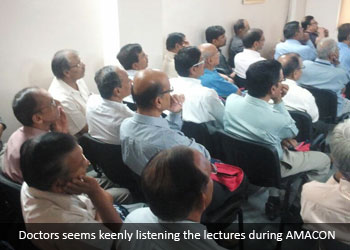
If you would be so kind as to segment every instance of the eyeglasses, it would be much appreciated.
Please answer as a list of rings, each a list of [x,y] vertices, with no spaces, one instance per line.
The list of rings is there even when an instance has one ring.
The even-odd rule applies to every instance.
[[[196,67],[200,65],[205,63],[205,60],[203,60],[193,65],[192,66],[192,67]]]
[[[38,113],[43,111],[43,110],[47,108],[50,108],[55,107],[53,108],[57,107],[57,104],[55,100],[53,99],[52,98],[49,104],[49,105],[42,107],[33,113]]]
[[[217,168],[214,163],[211,163],[211,173],[216,174],[217,174]]]
[[[78,67],[79,68],[83,66],[83,63],[81,62],[78,63],[74,65],[71,65],[70,68]]]
[[[159,93],[159,95],[163,95],[167,93],[170,93],[174,91],[174,89],[172,86],[169,90],[165,90],[165,91]]]

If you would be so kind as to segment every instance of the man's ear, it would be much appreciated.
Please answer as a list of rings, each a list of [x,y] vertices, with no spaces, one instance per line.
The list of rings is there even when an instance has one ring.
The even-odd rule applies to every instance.
[[[217,39],[213,39],[212,42],[212,44],[216,46],[217,48],[218,40]]]
[[[139,70],[139,67],[138,62],[136,62],[132,64],[132,69],[135,70]]]
[[[175,48],[176,51],[179,51],[182,47],[183,46],[178,43],[176,43]]]
[[[270,96],[274,96],[276,93],[276,89],[277,89],[276,85],[272,85],[272,86],[269,91]]]
[[[64,77],[69,78],[70,77],[70,73],[69,70],[64,70],[63,73]]]
[[[116,87],[113,89],[113,94],[112,95],[116,97],[119,97],[120,95],[120,88]]]
[[[154,107],[155,107],[159,110],[163,109],[162,108],[162,98],[161,100],[160,96],[157,96],[154,100]]]
[[[43,121],[40,114],[37,113],[32,116],[32,120],[34,124],[42,124],[43,122]]]

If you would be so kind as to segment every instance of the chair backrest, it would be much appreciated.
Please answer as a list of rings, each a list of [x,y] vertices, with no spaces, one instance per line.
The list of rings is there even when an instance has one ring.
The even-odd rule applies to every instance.
[[[214,134],[220,139],[221,143],[222,156],[221,160],[226,163],[238,166],[243,170],[251,183],[258,186],[269,187],[274,187],[281,188],[281,182],[280,163],[277,151],[273,146],[251,141],[238,136],[232,135],[220,130]]]
[[[299,132],[296,138],[296,139],[298,142],[305,141],[310,141],[311,143],[312,135],[312,119],[308,113],[300,111],[289,111],[290,114],[293,119],[296,123],[297,129],[298,127]]]
[[[182,131],[186,136],[190,138],[194,138],[196,142],[201,144],[209,151],[212,158],[220,159],[220,153],[219,146],[220,142],[214,136],[215,131],[217,130],[215,126],[210,122],[206,123],[197,123],[185,121],[184,120],[182,128]]]
[[[100,141],[92,137],[86,133],[79,138],[79,144],[82,146],[84,154],[91,164],[95,165],[102,169],[107,178],[111,180],[114,183],[118,184],[122,187],[126,187],[133,193],[140,193],[139,182],[139,178],[128,166],[123,163],[122,157],[121,146],[119,145],[108,144]]]
[[[14,182],[6,177],[0,172],[0,222],[21,222],[23,221],[22,216],[20,199],[20,195],[21,185],[17,183]]]
[[[311,93],[315,98],[316,104],[318,108],[319,112],[319,119],[325,122],[330,123],[334,123],[336,122],[337,114],[337,97],[336,93],[330,90],[326,89],[321,89],[310,86],[304,85],[300,86],[310,91]]]

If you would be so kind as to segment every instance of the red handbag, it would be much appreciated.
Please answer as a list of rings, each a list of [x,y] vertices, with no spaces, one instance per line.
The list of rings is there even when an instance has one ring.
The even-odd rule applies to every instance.
[[[244,173],[242,169],[236,166],[231,165],[223,163],[219,163],[217,162],[215,163],[214,163],[217,169],[217,173],[212,173],[211,176],[212,180],[213,180],[222,184],[226,186],[231,192],[238,188],[242,182],[242,181],[244,177]]]

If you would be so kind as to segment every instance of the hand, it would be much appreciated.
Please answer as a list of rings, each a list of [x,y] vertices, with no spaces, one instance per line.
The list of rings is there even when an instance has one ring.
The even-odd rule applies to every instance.
[[[283,98],[287,93],[289,89],[289,86],[286,84],[282,84],[281,82],[282,87],[281,92],[281,97]]]
[[[170,112],[177,113],[181,111],[182,109],[183,102],[185,101],[185,98],[183,94],[178,95],[176,94],[171,96],[171,102],[169,110]]]
[[[97,182],[94,178],[87,176],[83,175],[78,177],[77,177],[66,183],[65,187],[63,188],[66,193],[69,194],[80,194],[84,193],[88,195],[90,198],[95,196],[99,193],[101,188]]]
[[[319,27],[317,33],[319,34],[319,38],[321,38],[321,39],[329,36],[329,31],[326,29],[322,27]]]
[[[52,124],[52,131],[64,133],[68,133],[68,124],[67,117],[64,111],[62,106],[58,106],[59,117],[56,121],[56,122]]]
[[[296,140],[294,139],[289,138],[282,140],[281,145],[282,143],[282,147],[285,149],[288,149],[292,148],[294,149],[298,144]]]

